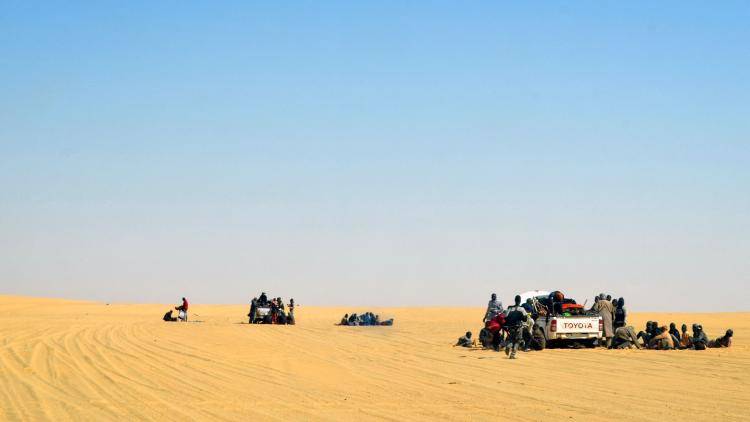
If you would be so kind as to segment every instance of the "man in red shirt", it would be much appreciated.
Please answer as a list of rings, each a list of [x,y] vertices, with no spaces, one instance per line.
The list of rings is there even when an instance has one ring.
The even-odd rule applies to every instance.
[[[179,306],[175,308],[175,309],[179,311],[178,318],[181,320],[186,322],[188,318],[188,313],[187,313],[189,305],[188,301],[184,296],[182,299],[182,305]]]

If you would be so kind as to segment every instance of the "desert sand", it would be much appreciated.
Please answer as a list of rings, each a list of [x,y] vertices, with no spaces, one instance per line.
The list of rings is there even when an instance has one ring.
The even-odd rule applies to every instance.
[[[450,347],[465,330],[479,331],[483,308],[397,308],[376,310],[382,315],[396,318],[394,327],[340,327],[333,325],[346,312],[365,309],[298,307],[296,326],[246,325],[247,306],[192,304],[190,323],[167,323],[160,320],[169,305],[114,304],[5,296],[0,296],[0,420],[120,420],[124,419],[201,420],[317,420],[385,419],[390,420],[487,420],[501,416],[529,420],[663,420],[677,418],[708,420],[750,420],[750,313],[684,314],[632,314],[629,322],[639,329],[648,318],[664,322],[701,322],[712,339],[729,327],[735,330],[734,348],[702,351],[582,350],[550,350],[521,353],[518,360],[508,360],[503,353]]]

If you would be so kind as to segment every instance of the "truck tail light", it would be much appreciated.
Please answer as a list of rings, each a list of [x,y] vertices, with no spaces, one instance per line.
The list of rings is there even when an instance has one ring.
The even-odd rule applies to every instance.
[[[601,319],[599,319],[598,327],[598,331],[602,332],[604,327],[603,320]]]
[[[557,320],[552,319],[550,326],[550,331],[552,332],[556,332],[557,328]],[[600,323],[601,325],[601,322]]]

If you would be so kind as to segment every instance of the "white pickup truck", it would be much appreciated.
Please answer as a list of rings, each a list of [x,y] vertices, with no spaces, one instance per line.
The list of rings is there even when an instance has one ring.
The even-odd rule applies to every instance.
[[[565,316],[557,315],[559,316],[540,316],[535,322],[543,331],[547,341],[547,345],[568,341],[581,343],[588,347],[595,347],[596,341],[602,337],[603,326],[603,322],[601,317],[597,315],[587,315]]]

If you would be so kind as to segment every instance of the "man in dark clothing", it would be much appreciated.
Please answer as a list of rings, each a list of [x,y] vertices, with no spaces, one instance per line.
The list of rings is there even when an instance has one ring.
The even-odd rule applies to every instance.
[[[648,345],[653,336],[653,325],[656,324],[652,321],[648,321],[646,324],[645,330],[644,331],[640,331],[637,336],[638,339],[642,339],[643,341],[644,347]]]
[[[524,304],[522,306],[526,311],[528,314],[532,314],[534,310],[532,298],[528,298]]]
[[[173,317],[172,318],[173,310],[169,310],[163,317],[163,321],[172,322],[178,321],[177,320],[177,318]]]
[[[252,324],[254,321],[257,309],[257,298],[252,298],[251,303],[250,310],[248,314],[249,319],[249,323]]]
[[[264,306],[268,305],[268,301],[267,296],[265,292],[262,292],[258,299],[258,306]]]
[[[707,336],[703,330],[702,326],[699,324],[693,324],[693,336],[691,340],[692,348],[696,350],[705,350],[707,346],[709,341]]]
[[[484,348],[488,348],[492,347],[493,338],[494,336],[492,332],[486,326],[480,330],[479,337],[479,342],[482,346]],[[488,322],[485,324],[487,325],[490,323]]]
[[[732,342],[733,333],[733,329],[728,329],[725,334],[725,335],[709,342],[707,347],[711,348],[715,348],[730,347]]]
[[[521,298],[517,295],[515,298],[515,305],[508,308],[505,323],[505,328],[508,334],[508,339],[506,343],[505,352],[509,357],[511,359],[515,359],[517,351],[523,341],[523,327],[528,318],[526,311],[520,306]]]
[[[527,347],[537,351],[542,350],[546,347],[546,338],[544,335],[543,331],[539,325],[534,324],[532,328],[532,333],[530,341]]]
[[[615,329],[626,326],[626,311],[624,307],[624,299],[620,297],[617,301],[617,305],[615,310],[614,321],[614,327]]]
[[[676,323],[672,322],[669,327],[669,332],[672,337],[673,337],[673,341],[676,348],[679,347],[680,337],[681,339],[680,333],[676,327]]]

